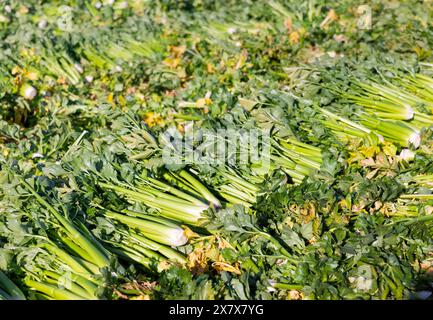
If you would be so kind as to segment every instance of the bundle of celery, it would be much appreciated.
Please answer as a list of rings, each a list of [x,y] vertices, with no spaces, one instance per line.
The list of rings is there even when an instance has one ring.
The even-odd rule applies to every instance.
[[[82,43],[79,49],[80,52],[86,60],[100,70],[108,70],[114,72],[121,72],[124,64],[132,63],[136,64],[140,62],[144,59],[148,61],[152,61],[160,57],[162,50],[162,45],[154,39],[150,37],[146,39],[136,40],[129,34],[124,34],[119,36],[120,38],[116,40],[107,40],[103,34],[100,38],[94,37]],[[103,41],[99,41],[102,37]]]
[[[362,139],[370,144],[375,145],[379,142],[383,142],[384,140],[383,136],[376,132],[366,127],[347,118],[338,115],[323,108],[315,108],[318,112],[324,115],[325,119],[321,120],[321,122],[324,126],[328,128],[337,136],[339,140],[345,143],[352,139]]]
[[[231,204],[241,204],[247,207],[249,207],[255,204],[260,193],[260,189],[259,184],[264,181],[263,177],[251,174],[247,175],[245,171],[241,173],[238,169],[226,166],[223,168],[218,167],[215,174],[212,178],[214,188],[218,193],[222,197]]]
[[[414,95],[419,97],[418,103],[419,102],[427,107],[430,112],[433,112],[433,80],[431,77],[418,73],[414,75],[408,75],[404,77],[398,78],[398,84],[403,86],[406,90],[410,91]]]
[[[99,186],[107,190],[113,190],[129,199],[131,201],[137,201],[142,203],[151,208],[157,209],[161,215],[174,220],[194,224],[198,224],[203,217],[202,213],[210,207],[219,208],[221,205],[219,201],[202,183],[186,170],[182,170],[178,173],[174,173],[168,171],[163,174],[165,181],[156,179],[150,176],[142,175],[138,178],[135,185],[118,184],[103,182],[99,182]]]
[[[298,141],[292,138],[276,138],[272,140],[273,147],[271,157],[272,162],[279,167],[290,176],[295,184],[300,183],[303,179],[314,171],[320,170],[322,159],[320,148],[315,147]]]
[[[34,197],[37,202],[51,215],[51,222],[55,228],[47,235],[52,241],[47,239],[46,243],[39,244],[34,248],[40,248],[35,252],[42,255],[42,261],[53,261],[47,266],[40,264],[28,270],[28,276],[25,280],[26,285],[50,299],[94,299],[98,298],[96,290],[104,285],[101,270],[103,268],[109,268],[110,262],[110,254],[91,234],[87,228],[81,223],[71,221],[68,217],[63,215],[36,192],[28,183],[23,180],[22,184]],[[69,283],[65,290],[60,290],[57,285],[63,276],[67,276]],[[24,259],[25,252],[21,254],[19,259]],[[63,271],[66,275],[62,274]],[[28,266],[28,260],[26,266]]]
[[[65,53],[59,53],[58,57],[52,56],[48,56],[42,59],[40,63],[46,69],[48,73],[57,77],[58,81],[63,81],[64,78],[68,83],[74,85],[78,84],[82,78],[83,69],[80,64],[75,62]]]
[[[382,136],[386,139],[406,147],[412,145],[418,149],[420,142],[420,133],[422,129],[433,125],[432,102],[428,100],[431,88],[427,85],[433,81],[431,78],[423,75],[416,75],[414,76],[404,76],[394,80],[395,84],[385,79],[384,84],[380,84],[372,80],[368,83],[356,80],[352,81],[351,91],[347,93],[340,91],[341,96],[351,102],[355,103],[360,106],[364,107],[364,111],[357,114],[359,123]]]
[[[343,0],[340,5],[322,0],[300,1],[226,1],[54,0],[0,1],[0,270],[0,299],[115,299],[404,299],[432,297],[433,207],[432,191],[433,153],[433,70],[429,21],[433,8],[433,1],[376,1],[358,8],[351,0]]]
[[[63,246],[50,241],[40,242],[30,248],[22,248],[17,257],[17,262],[23,269],[26,275],[24,282],[33,293],[39,298],[68,300],[99,299],[104,294],[103,289],[105,282],[96,262],[89,252],[75,245],[71,242]]]
[[[186,230],[174,222],[164,218],[141,213],[129,210],[124,210],[120,213],[109,210],[101,210],[101,216],[97,218],[98,222],[98,226],[94,231],[109,251],[125,259],[130,260],[143,266],[149,269],[156,264],[158,272],[162,270],[172,263],[185,264],[187,258],[174,248],[186,244],[188,240],[188,236]],[[100,223],[100,218],[104,218],[104,223]]]

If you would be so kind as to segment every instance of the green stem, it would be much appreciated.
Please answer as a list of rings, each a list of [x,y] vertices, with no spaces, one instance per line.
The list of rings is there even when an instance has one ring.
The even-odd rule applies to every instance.
[[[86,298],[82,296],[73,293],[67,290],[63,289],[61,289],[51,284],[49,284],[41,282],[37,282],[29,279],[25,279],[24,281],[26,285],[33,289],[49,296],[50,297],[54,298],[56,300],[85,300]]]
[[[26,299],[24,293],[6,276],[1,270],[0,272],[0,288],[2,288],[6,290],[11,299],[24,300]]]
[[[109,265],[109,258],[102,252],[95,247],[87,238],[83,236],[73,224],[69,220],[58,213],[56,209],[52,206],[44,199],[26,182],[21,177],[21,182],[28,191],[32,193],[39,203],[47,208],[57,219],[70,234],[73,240],[85,250],[92,256],[94,262],[100,267],[105,267]]]

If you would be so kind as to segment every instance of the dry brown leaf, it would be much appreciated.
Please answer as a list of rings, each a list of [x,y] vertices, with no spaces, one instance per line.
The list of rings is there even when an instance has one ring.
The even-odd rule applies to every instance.
[[[291,300],[302,300],[303,298],[303,296],[301,292],[297,290],[290,290],[288,294],[288,298]]]
[[[284,25],[289,33],[292,32],[293,25],[292,24],[292,19],[291,17],[287,17],[284,22]]]

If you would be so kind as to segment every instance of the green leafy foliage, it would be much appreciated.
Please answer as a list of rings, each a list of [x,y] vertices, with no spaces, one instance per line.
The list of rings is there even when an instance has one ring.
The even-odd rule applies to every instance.
[[[424,299],[432,297],[433,207],[433,91],[431,2],[365,1],[249,1],[83,1],[6,1],[0,2],[0,299]],[[270,168],[262,168],[253,161],[241,166],[232,160],[216,164],[211,161],[221,146],[206,138],[221,130],[241,132],[256,129],[270,134],[269,145],[261,144],[261,152],[270,146]],[[181,151],[190,128],[199,128],[187,145],[200,156],[200,163],[183,155]],[[180,162],[167,163],[163,156],[169,147]],[[234,136],[223,137],[224,146],[234,141]]]

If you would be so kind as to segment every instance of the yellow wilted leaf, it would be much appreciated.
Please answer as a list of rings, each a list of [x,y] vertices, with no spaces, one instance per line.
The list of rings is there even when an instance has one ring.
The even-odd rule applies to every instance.
[[[184,132],[185,134],[185,125],[181,123],[178,123],[177,126],[178,131],[183,134]]]
[[[380,148],[377,146],[366,146],[359,148],[359,151],[367,158],[373,157],[373,156],[379,152],[380,152]]]
[[[302,208],[300,208],[300,213],[303,217],[303,223],[307,223],[315,218],[316,214],[316,209],[313,203],[308,203]]]
[[[229,242],[223,238],[218,238],[218,248],[221,249],[229,248],[233,248]]]
[[[163,60],[163,63],[167,66],[174,69],[180,64],[181,59],[179,58],[167,58]]]
[[[338,19],[338,17],[334,9],[330,9],[327,15],[323,21],[321,22],[320,27],[322,29],[326,29],[330,24]]]
[[[28,48],[30,49],[24,48],[23,47],[20,51],[20,55],[24,57],[33,57],[35,54],[35,49],[33,48]]]
[[[201,274],[207,271],[210,267],[218,271],[225,271],[237,273],[240,272],[237,265],[234,266],[226,262],[223,257],[220,253],[220,250],[224,248],[230,247],[230,244],[226,242],[222,239],[215,237],[211,237],[204,240],[202,240],[196,243],[196,247],[194,251],[189,254],[187,258],[188,262],[188,267],[191,272],[195,274]]]
[[[21,68],[18,66],[14,66],[11,71],[12,75],[15,75],[21,72]]]
[[[124,95],[119,95],[117,98],[119,103],[123,106],[127,105],[126,104],[126,99],[122,96]]]
[[[25,6],[24,5],[20,7],[18,11],[20,13],[18,14],[24,15],[28,13],[29,11],[29,9]]]
[[[390,156],[395,156],[397,151],[397,147],[393,144],[385,141],[383,144],[383,145],[382,149],[385,154],[385,155]]]
[[[33,71],[27,71],[27,73],[26,71],[24,75],[27,79],[32,80],[37,80],[38,78],[38,73]]]
[[[289,41],[291,44],[295,44],[299,43],[300,39],[300,35],[298,31],[294,31],[289,34]]]
[[[186,49],[186,46],[184,45],[180,46],[170,46],[170,51],[174,57],[179,58],[182,56]]]
[[[134,297],[130,298],[130,300],[150,300],[150,296],[148,295],[141,295]]]
[[[107,98],[108,103],[113,104],[111,105],[115,104],[113,102],[114,98],[113,93],[110,93]]]
[[[152,112],[148,112],[145,116],[144,122],[150,127],[152,127],[156,125],[162,125],[164,122],[160,114]]]
[[[219,272],[224,271],[230,272],[233,273],[240,275],[241,274],[240,270],[236,267],[229,264],[225,262],[217,261],[219,262],[214,262],[212,265],[213,268]]]
[[[241,53],[235,67],[236,70],[242,68],[244,66],[248,56],[248,54],[247,50],[243,49]]]
[[[194,274],[201,274],[205,272],[208,268],[207,264],[208,260],[206,253],[205,248],[197,248],[187,256],[188,264],[188,269]]]
[[[207,92],[204,98],[201,98],[196,101],[196,106],[200,108],[205,107],[203,106],[207,106],[211,104],[212,104],[212,100],[210,99],[211,93],[212,92]]]
[[[57,79],[57,83],[61,85],[63,85],[67,83],[66,78],[62,76],[61,76]]]
[[[168,269],[172,266],[172,262],[168,261],[162,261],[158,263],[158,265],[159,269],[163,270],[167,270]]]
[[[215,71],[215,70],[214,66],[210,63],[208,63],[207,66],[207,72],[210,73],[214,73]]]
[[[185,236],[189,239],[194,238],[200,237],[199,236],[199,235],[186,226],[181,226],[183,227]]]
[[[206,104],[206,100],[205,98],[201,98],[196,101],[196,106],[200,108],[205,106]]]
[[[211,246],[213,247],[208,248],[207,252],[206,253],[207,258],[212,261],[218,261],[219,259],[219,251],[217,247]]]
[[[315,236],[314,235],[312,238],[307,241],[311,244],[313,244],[317,242],[317,240]]]

